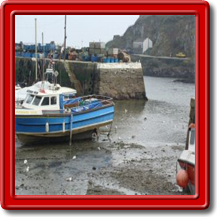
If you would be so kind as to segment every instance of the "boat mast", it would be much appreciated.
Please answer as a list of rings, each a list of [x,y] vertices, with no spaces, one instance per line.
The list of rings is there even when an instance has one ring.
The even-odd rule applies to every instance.
[[[45,57],[44,56],[44,49],[43,48],[44,38],[43,31],[42,34],[42,44],[43,58],[43,65],[42,67],[43,79],[44,82],[44,63],[45,65],[44,61]]]
[[[64,33],[64,60],[65,62],[66,48],[66,37],[67,39],[66,32],[66,19],[67,19],[65,14],[65,20]]]
[[[35,71],[35,79],[37,82],[37,63],[38,65],[37,60],[37,18],[35,18],[35,56],[36,60]]]
[[[67,39],[66,32],[66,22],[67,18],[65,14],[65,19],[64,32],[64,61],[65,63],[66,49],[66,37]],[[60,72],[60,86],[61,84],[61,70]],[[61,48],[60,54],[62,55],[62,50]],[[60,58],[59,59],[60,61]]]

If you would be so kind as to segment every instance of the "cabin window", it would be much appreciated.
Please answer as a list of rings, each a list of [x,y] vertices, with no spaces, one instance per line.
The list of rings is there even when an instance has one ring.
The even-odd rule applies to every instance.
[[[34,97],[34,95],[29,95],[26,101],[27,104],[31,104],[32,101]]]
[[[48,106],[49,104],[49,97],[44,97],[44,98],[42,102],[41,106]]]
[[[42,97],[36,96],[32,104],[38,106],[41,100],[41,98]]]
[[[51,105],[56,105],[57,103],[56,97],[51,97]]]

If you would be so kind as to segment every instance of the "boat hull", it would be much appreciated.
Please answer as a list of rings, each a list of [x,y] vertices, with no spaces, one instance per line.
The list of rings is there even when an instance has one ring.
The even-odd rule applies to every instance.
[[[195,154],[193,150],[184,150],[181,154],[178,160],[179,166],[188,173],[188,189],[189,189],[191,194],[194,195],[195,193]]]
[[[89,111],[71,115],[71,113],[54,113],[39,115],[15,115],[15,131],[17,136],[21,142],[25,143],[32,142],[41,138],[52,138],[65,137],[69,137],[71,131],[73,135],[90,131],[92,131],[98,128],[112,123],[114,116],[114,105],[111,106],[108,106]]]

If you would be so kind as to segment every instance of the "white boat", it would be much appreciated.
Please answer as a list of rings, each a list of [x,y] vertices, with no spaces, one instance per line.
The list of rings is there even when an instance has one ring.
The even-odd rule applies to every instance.
[[[15,104],[22,104],[26,97],[29,91],[36,92],[34,91],[39,92],[49,90],[63,90],[67,89],[72,93],[70,94],[76,95],[76,90],[71,88],[62,87],[58,84],[53,84],[48,81],[40,81],[29,87],[26,87],[15,90]]]
[[[67,89],[72,95],[76,95],[77,91],[74,89],[65,87],[61,87],[60,85],[55,82],[56,83],[50,83],[49,81],[45,80],[44,81],[40,81],[36,83],[31,86],[22,88],[19,88],[15,86],[15,107],[20,107],[24,101],[28,93],[28,91],[37,92],[42,92],[48,90],[55,91],[53,90],[63,91],[63,92]],[[53,68],[48,68],[45,74],[52,74],[53,77],[53,74],[56,78],[58,76],[58,72],[57,71],[55,72],[54,73]]]

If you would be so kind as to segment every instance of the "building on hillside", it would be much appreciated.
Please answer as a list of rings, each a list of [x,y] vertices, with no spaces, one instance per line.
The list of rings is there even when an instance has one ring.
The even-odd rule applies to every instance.
[[[143,53],[149,49],[152,48],[153,44],[151,40],[149,38],[143,39],[144,38],[139,38],[133,42],[133,49],[134,53]]]

